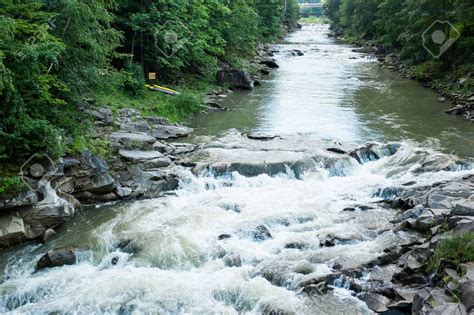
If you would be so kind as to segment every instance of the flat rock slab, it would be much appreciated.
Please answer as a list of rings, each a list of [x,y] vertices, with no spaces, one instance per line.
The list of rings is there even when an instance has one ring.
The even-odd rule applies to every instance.
[[[165,156],[161,153],[156,151],[151,151],[131,150],[119,150],[119,155],[126,160],[130,161],[134,163],[139,163],[148,161],[164,157]]]
[[[138,142],[143,143],[148,143],[153,144],[157,140],[153,137],[145,133],[132,133],[120,132],[116,132],[111,134],[110,135],[110,140],[122,143]]]
[[[159,140],[163,140],[188,136],[193,130],[192,128],[181,126],[180,126],[158,125],[154,125],[151,131],[151,135],[157,139]]]

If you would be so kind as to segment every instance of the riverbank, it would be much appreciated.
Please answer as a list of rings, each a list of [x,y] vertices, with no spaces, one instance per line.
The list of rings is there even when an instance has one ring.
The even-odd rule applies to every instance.
[[[425,87],[436,91],[440,96],[438,100],[441,103],[450,102],[456,106],[445,111],[446,114],[460,116],[470,122],[474,122],[474,92],[468,87],[473,83],[469,83],[473,80],[471,72],[464,72],[460,69],[439,72],[440,65],[435,61],[429,61],[422,64],[409,66],[401,60],[400,55],[381,46],[377,46],[373,41],[357,39],[358,40],[345,39],[343,30],[333,26],[331,36],[332,36],[346,43],[356,46],[355,51],[372,55],[381,63],[382,67],[395,71],[410,79],[416,80]]]
[[[187,137],[192,133],[192,129],[171,121],[180,121],[193,115],[228,110],[218,103],[235,89],[252,89],[259,84],[259,79],[269,74],[279,66],[272,57],[276,50],[270,44],[259,44],[253,58],[248,61],[246,69],[239,69],[230,64],[223,64],[217,72],[215,78],[206,78],[206,82],[216,82],[216,85],[193,86],[188,84],[180,96],[168,96],[155,92],[145,91],[146,95],[132,99],[124,94],[115,94],[111,96],[98,95],[97,99],[90,99],[83,110],[85,115],[91,122],[92,129],[85,142],[94,146],[92,150],[86,150],[79,154],[65,156],[56,161],[45,155],[35,154],[21,165],[9,164],[8,169],[20,171],[20,176],[11,170],[9,177],[13,183],[2,178],[6,190],[0,200],[0,249],[30,240],[46,242],[48,238],[55,234],[55,229],[70,219],[85,205],[156,198],[178,188],[179,178],[174,168],[178,166],[191,167],[195,164],[188,161],[181,155],[197,150],[199,146],[173,141],[179,138]],[[39,166],[40,172],[34,173]],[[19,188],[12,189],[12,184]]]

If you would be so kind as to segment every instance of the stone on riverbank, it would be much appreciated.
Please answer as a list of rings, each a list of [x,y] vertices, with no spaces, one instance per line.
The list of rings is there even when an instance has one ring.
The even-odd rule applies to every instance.
[[[251,74],[245,71],[241,70],[230,69],[224,70],[217,70],[217,80],[218,84],[225,85],[227,84],[235,88],[248,89],[254,89],[254,79]]]

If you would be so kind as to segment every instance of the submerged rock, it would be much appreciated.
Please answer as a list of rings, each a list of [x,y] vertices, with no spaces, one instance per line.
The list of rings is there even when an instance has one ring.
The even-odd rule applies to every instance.
[[[36,269],[41,270],[46,268],[55,267],[66,265],[73,265],[76,261],[76,256],[74,250],[69,248],[65,248],[63,249],[57,249],[51,250],[41,257],[37,264]]]
[[[270,232],[265,226],[261,225],[262,226],[258,226],[253,233],[253,239],[257,241],[263,241],[272,238],[272,236]]]

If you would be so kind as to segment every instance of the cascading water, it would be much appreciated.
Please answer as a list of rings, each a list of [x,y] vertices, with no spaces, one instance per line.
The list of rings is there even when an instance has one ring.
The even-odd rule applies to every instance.
[[[380,159],[361,164],[351,157],[338,155],[316,148],[300,152],[300,158],[311,156],[315,164],[304,172],[301,179],[296,179],[289,163],[287,173],[267,174],[245,177],[236,172],[220,175],[204,170],[197,176],[181,168],[181,185],[174,196],[116,206],[108,210],[114,213],[97,226],[83,230],[73,227],[68,233],[82,232],[82,250],[77,264],[34,273],[34,265],[44,250],[31,245],[9,257],[1,285],[0,311],[18,313],[48,313],[52,312],[81,313],[213,313],[262,313],[276,311],[287,313],[328,313],[358,310],[363,313],[370,312],[342,286],[325,298],[316,300],[299,291],[299,284],[317,277],[333,273],[340,268],[346,269],[358,267],[382,255],[385,248],[410,242],[412,236],[402,231],[394,231],[391,222],[396,211],[383,208],[376,193],[383,187],[400,187],[409,181],[424,185],[472,173],[470,169],[450,171],[447,167],[455,162],[449,158],[404,142],[394,155],[387,154],[387,150],[379,150]],[[221,163],[241,161],[255,152],[244,137],[233,134],[220,140],[220,151],[208,150],[202,163],[206,164],[218,158]],[[296,148],[297,139],[288,138],[265,142],[266,153],[277,157],[286,148]],[[70,244],[66,235],[45,247]],[[418,167],[431,161],[433,171],[417,172]],[[236,149],[235,144],[239,142],[247,149]],[[261,163],[254,156],[253,165]],[[90,208],[87,212],[102,211]],[[233,143],[229,149],[224,143]],[[272,152],[272,146],[279,149]]]
[[[213,139],[196,138],[210,144],[191,156],[198,164],[195,173],[177,166],[175,170],[180,176],[180,188],[174,193],[162,198],[123,204],[113,204],[89,208],[80,213],[60,230],[57,237],[45,245],[28,245],[1,253],[0,313],[25,314],[97,314],[239,314],[337,314],[371,313],[364,303],[352,296],[342,281],[336,281],[334,291],[322,296],[308,295],[301,291],[301,284],[316,278],[335,273],[339,270],[359,267],[383,255],[384,249],[412,242],[414,235],[394,229],[395,211],[383,206],[381,192],[385,188],[405,187],[408,183],[414,187],[429,185],[474,173],[471,162],[459,163],[457,157],[408,140],[390,144],[374,146],[370,154],[349,155],[330,152],[325,149],[340,145],[324,139],[336,122],[335,117],[351,122],[337,133],[346,143],[345,151],[368,139],[360,135],[369,128],[359,121],[355,112],[348,112],[347,105],[332,109],[319,125],[313,127],[310,120],[304,119],[302,126],[298,125],[296,115],[286,124],[278,117],[289,110],[277,106],[262,116],[262,123],[257,129],[283,135],[268,141],[250,140],[239,132],[232,131]],[[35,271],[36,261],[50,248],[73,245],[78,251],[78,262],[73,265]],[[328,84],[323,86],[329,94],[326,105],[333,106],[340,103],[345,92],[335,93]],[[343,49],[326,39],[327,51]],[[354,78],[348,93],[361,84]],[[297,42],[302,41],[305,33],[299,33]],[[304,107],[304,113],[310,113],[312,108]],[[324,115],[324,110],[318,108],[318,115]],[[314,54],[330,54],[314,50]]]

